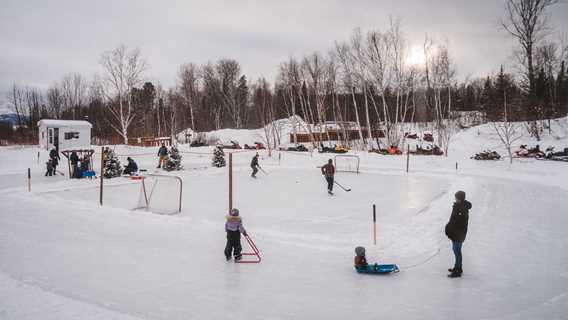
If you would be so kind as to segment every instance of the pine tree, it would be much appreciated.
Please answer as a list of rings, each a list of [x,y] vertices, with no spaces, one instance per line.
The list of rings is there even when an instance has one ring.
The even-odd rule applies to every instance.
[[[218,146],[214,151],[214,153],[212,163],[213,166],[218,168],[226,166],[225,155],[225,154],[221,147]]]
[[[560,70],[556,80],[557,104],[556,112],[556,116],[565,116],[568,112],[568,79],[566,74],[565,63],[566,62],[562,61]]]
[[[177,148],[178,147],[172,146],[167,160],[164,169],[167,171],[180,170],[184,169],[183,168],[181,164],[182,157]]]
[[[106,154],[106,160],[104,161],[104,165],[103,176],[108,179],[121,176],[122,172],[122,170],[120,162],[118,158],[113,151],[109,149]]]

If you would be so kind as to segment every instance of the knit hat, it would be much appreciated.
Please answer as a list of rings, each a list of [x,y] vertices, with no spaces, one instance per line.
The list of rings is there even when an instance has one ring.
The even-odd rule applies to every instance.
[[[357,256],[365,256],[365,248],[360,246],[359,246],[355,248],[355,252]]]
[[[466,193],[465,192],[460,190],[461,191],[459,191],[455,193],[455,197],[457,200],[464,201],[466,197]]]
[[[239,216],[239,210],[236,208],[234,208],[230,210],[230,216]]]

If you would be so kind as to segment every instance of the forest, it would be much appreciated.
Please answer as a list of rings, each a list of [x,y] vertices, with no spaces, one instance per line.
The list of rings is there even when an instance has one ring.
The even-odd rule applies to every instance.
[[[568,80],[566,65],[568,46],[562,39],[556,41],[546,18],[546,11],[559,2],[554,0],[507,0],[500,31],[509,34],[518,43],[511,56],[517,68],[505,70],[503,66],[494,66],[498,73],[464,79],[459,78],[450,44],[426,36],[420,45],[410,44],[404,35],[402,19],[390,17],[386,28],[373,30],[354,29],[349,39],[341,39],[330,45],[327,53],[315,52],[299,57],[290,57],[276,66],[277,76],[273,82],[267,79],[249,79],[238,60],[227,58],[200,64],[189,61],[179,66],[175,86],[168,88],[147,80],[149,63],[140,50],[122,45],[99,54],[100,72],[94,75],[71,73],[63,75],[45,90],[23,84],[14,84],[6,96],[21,125],[15,132],[0,127],[0,138],[17,143],[32,143],[37,137],[37,121],[43,118],[85,120],[92,122],[94,142],[102,144],[126,143],[129,137],[150,137],[173,136],[187,128],[200,132],[228,128],[242,129],[265,127],[277,119],[297,115],[312,125],[302,129],[310,132],[330,121],[340,124],[343,130],[356,129],[360,138],[354,144],[365,145],[373,130],[383,130],[390,145],[399,145],[404,135],[403,124],[409,122],[431,122],[438,131],[440,144],[444,145],[444,132],[455,130],[457,114],[461,111],[477,111],[483,115],[483,121],[524,121],[536,138],[547,128],[544,120],[568,115]],[[420,47],[418,55],[411,47]]]

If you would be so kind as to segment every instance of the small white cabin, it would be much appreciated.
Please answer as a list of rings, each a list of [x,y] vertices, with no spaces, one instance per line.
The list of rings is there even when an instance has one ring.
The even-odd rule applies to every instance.
[[[46,150],[50,150],[54,148],[58,150],[74,149],[84,147],[90,147],[91,143],[91,133],[92,125],[88,121],[78,120],[61,120],[43,119],[38,122],[39,134],[39,147]]]

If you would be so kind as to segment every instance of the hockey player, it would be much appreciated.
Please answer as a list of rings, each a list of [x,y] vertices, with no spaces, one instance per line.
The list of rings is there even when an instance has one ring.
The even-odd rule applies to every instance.
[[[259,162],[259,155],[257,152],[256,154],[252,159],[250,165],[253,171],[251,175],[251,177],[256,178],[256,174],[258,173],[260,167]]]
[[[328,192],[331,196],[333,193],[334,177],[335,171],[335,167],[334,167],[332,159],[329,159],[327,164],[323,166],[322,166],[321,170],[322,176],[323,174],[327,182],[327,186]]]

